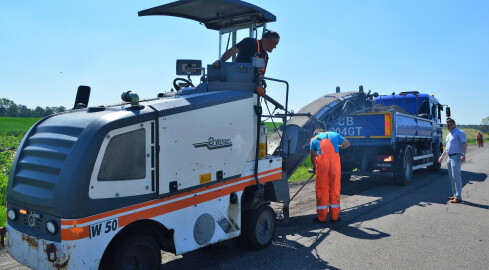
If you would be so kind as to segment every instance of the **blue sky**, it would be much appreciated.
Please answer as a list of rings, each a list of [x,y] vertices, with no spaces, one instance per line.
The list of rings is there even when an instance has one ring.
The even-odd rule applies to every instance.
[[[403,91],[418,91],[434,95],[444,104],[448,104],[452,109],[452,116],[461,124],[479,124],[482,118],[489,117],[489,0],[449,1],[412,0],[408,1],[379,0],[320,1],[248,0],[278,16],[277,21],[267,26],[281,34],[280,43],[270,57],[266,76],[287,80],[290,84],[289,105],[295,111],[323,95],[334,92],[337,85],[344,91],[357,91],[360,84],[367,90],[377,91],[380,95]],[[61,106],[72,108],[78,85],[89,85],[92,89],[90,105],[112,104],[120,101],[120,93],[129,90],[137,92],[141,98],[151,98],[172,88],[176,59],[201,59],[205,65],[217,60],[218,53],[218,34],[192,21],[179,18],[157,16],[137,17],[138,11],[172,1],[117,1],[117,5],[103,1],[5,0],[0,2],[0,96],[31,108],[38,106]],[[267,94],[281,101],[286,90],[281,84],[269,83]]]

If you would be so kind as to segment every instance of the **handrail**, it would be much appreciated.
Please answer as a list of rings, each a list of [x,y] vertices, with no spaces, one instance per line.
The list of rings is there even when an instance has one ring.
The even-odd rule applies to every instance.
[[[261,79],[264,79],[277,82],[285,83],[286,85],[286,92],[285,111],[285,115],[284,113],[282,117],[283,121],[283,126],[284,126],[283,130],[283,134],[287,134],[286,133],[287,124],[286,126],[287,120],[288,115],[289,117],[288,106],[288,100],[289,88],[289,84],[288,82],[284,80],[276,79],[268,77],[264,77]],[[282,148],[281,154],[283,161],[284,167],[286,167],[286,157],[284,152]],[[281,141],[281,145],[284,145],[285,136],[282,136]],[[287,147],[287,151],[290,151],[289,147],[288,149]]]

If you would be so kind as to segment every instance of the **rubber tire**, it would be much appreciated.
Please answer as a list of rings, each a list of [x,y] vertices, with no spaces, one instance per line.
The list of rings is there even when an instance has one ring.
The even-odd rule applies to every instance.
[[[408,185],[412,182],[413,172],[412,168],[413,166],[413,162],[411,150],[407,149],[403,157],[401,166],[398,166],[398,170],[394,177],[399,184],[404,186]]]
[[[269,246],[274,238],[276,227],[276,223],[275,214],[273,210],[270,206],[266,205],[262,205],[257,209],[253,210],[249,210],[244,213],[242,225],[242,233],[240,237],[240,242],[250,249],[257,250],[263,249]]]
[[[350,180],[352,175],[350,174],[341,174],[341,182],[349,182]]]
[[[159,246],[153,237],[145,234],[131,234],[124,238],[120,238],[113,246],[114,248],[110,254],[107,263],[104,268],[109,269],[123,270],[138,269],[144,270],[148,269],[152,269],[156,270],[161,268],[161,251]]]

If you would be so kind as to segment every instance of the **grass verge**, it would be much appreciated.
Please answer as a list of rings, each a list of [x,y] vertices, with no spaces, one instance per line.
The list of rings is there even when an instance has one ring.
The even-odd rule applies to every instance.
[[[288,181],[289,183],[296,182],[308,179],[311,175],[308,171],[313,168],[310,158],[310,155],[308,155],[308,156],[304,162],[303,162],[289,179]]]
[[[467,144],[470,145],[474,145],[476,144],[476,140],[477,134],[480,130],[469,128],[459,128],[465,132],[467,140]],[[445,145],[446,137],[448,133],[449,135],[448,129],[445,127],[443,127],[442,130],[443,137],[442,140],[443,145]]]

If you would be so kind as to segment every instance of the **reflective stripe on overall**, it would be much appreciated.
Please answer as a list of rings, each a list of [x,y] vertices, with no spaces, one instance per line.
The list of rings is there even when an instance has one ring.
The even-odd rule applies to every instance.
[[[316,159],[316,189],[317,207],[318,219],[321,221],[326,221],[327,217],[328,209],[329,208],[331,220],[336,220],[339,218],[340,210],[340,199],[341,177],[341,166],[339,154],[335,150],[326,132],[326,139],[320,139],[320,143],[321,155],[318,155]]]
[[[260,69],[259,69],[258,73],[259,71],[259,76],[262,77],[264,76],[266,70],[268,55],[265,51],[265,63],[264,68]],[[257,45],[258,47],[257,52],[257,56],[255,57],[259,58],[260,52],[260,42],[257,38],[256,42],[257,40]]]

